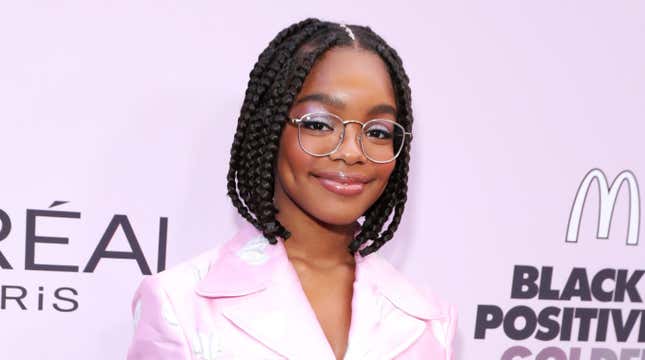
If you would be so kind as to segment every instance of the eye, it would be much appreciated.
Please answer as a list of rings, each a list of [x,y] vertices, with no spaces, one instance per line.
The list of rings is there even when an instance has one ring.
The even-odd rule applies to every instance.
[[[383,130],[377,129],[371,129],[367,132],[367,136],[376,138],[381,139],[388,139],[392,137],[391,133],[388,132]]]
[[[392,130],[393,125],[383,122],[376,122],[369,125],[365,130],[365,135],[370,138],[382,140],[390,139],[393,137]]]
[[[302,127],[309,130],[321,131],[325,131],[325,130],[329,131],[333,130],[330,126],[330,125],[322,121],[320,121],[316,119],[310,119],[302,122]]]
[[[305,117],[301,123],[301,128],[310,132],[321,133],[331,132],[335,132],[339,126],[339,121],[332,117],[323,114],[319,115],[313,115]]]

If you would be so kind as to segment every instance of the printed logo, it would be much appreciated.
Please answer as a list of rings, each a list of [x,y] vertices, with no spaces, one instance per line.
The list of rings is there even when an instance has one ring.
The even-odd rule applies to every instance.
[[[84,266],[78,263],[60,263],[63,261],[38,261],[38,253],[47,251],[46,245],[57,246],[61,254],[70,243],[70,238],[65,236],[51,236],[39,226],[43,221],[78,222],[83,220],[80,211],[61,210],[61,206],[70,202],[55,200],[47,209],[26,209],[25,229],[15,229],[12,219],[6,211],[0,208],[0,274],[5,271],[41,271],[63,273],[80,273],[93,274],[101,262],[111,259],[122,259],[135,261],[142,275],[151,275],[150,259],[146,257],[140,244],[140,239],[135,232],[136,227],[127,214],[114,214],[106,220],[106,225],[97,231],[97,243]],[[52,309],[59,312],[74,312],[80,307],[80,292],[76,286],[63,286],[57,281],[53,290],[42,283],[33,284],[25,283],[7,283],[6,279],[0,277],[0,311],[29,310],[41,311]],[[157,272],[164,271],[166,264],[166,254],[168,227],[168,217],[159,217],[158,228],[156,268]],[[24,254],[10,254],[8,250],[1,248],[8,241],[24,241]],[[124,236],[129,247],[127,251],[109,249],[111,244],[120,231]],[[87,241],[87,239],[80,239],[76,241]]]
[[[642,280],[645,276],[645,270],[617,267],[569,266],[565,269],[555,266],[516,264],[513,269],[510,291],[511,305],[481,304],[477,306],[474,338],[484,340],[491,334],[504,335],[510,344],[501,354],[500,360],[608,360],[645,359],[645,310],[641,309],[645,298],[645,288]],[[569,215],[565,243],[577,243],[582,214],[592,182],[597,182],[599,191],[599,210],[595,238],[608,239],[613,214],[619,192],[626,182],[629,193],[629,218],[626,245],[637,246],[639,241],[640,211],[640,196],[636,176],[630,170],[622,170],[609,185],[606,175],[599,169],[595,168],[586,173],[578,187]],[[543,348],[534,349],[530,343],[522,341],[543,342]]]
[[[639,240],[640,214],[640,197],[638,185],[635,175],[631,171],[627,170],[622,171],[613,181],[611,185],[608,185],[607,176],[599,169],[596,168],[591,170],[586,174],[578,188],[571,210],[566,235],[566,242],[571,243],[577,243],[582,212],[591,185],[594,180],[598,183],[599,195],[599,209],[597,229],[597,238],[602,239],[608,239],[611,222],[618,194],[622,187],[623,183],[627,183],[627,188],[629,191],[629,207],[628,230],[626,244],[636,246]]]

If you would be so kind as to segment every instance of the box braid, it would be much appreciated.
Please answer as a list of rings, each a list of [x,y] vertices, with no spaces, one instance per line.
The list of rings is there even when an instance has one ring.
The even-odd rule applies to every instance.
[[[227,193],[238,212],[258,229],[273,244],[277,243],[277,236],[287,240],[292,234],[278,222],[275,216],[278,211],[273,202],[274,186],[274,172],[282,129],[289,119],[289,111],[315,61],[325,52],[335,46],[355,46],[375,52],[383,59],[387,66],[394,88],[398,112],[397,120],[409,133],[413,121],[409,81],[397,52],[367,26],[348,25],[355,36],[355,40],[337,23],[308,18],[281,30],[260,55],[251,72],[230,153],[229,170],[227,176]],[[353,255],[357,250],[363,257],[375,251],[392,238],[399,225],[407,198],[407,185],[410,154],[410,141],[406,140],[382,196],[364,214],[365,218],[360,231],[349,245],[348,250]],[[382,229],[393,213],[392,218],[385,230]]]

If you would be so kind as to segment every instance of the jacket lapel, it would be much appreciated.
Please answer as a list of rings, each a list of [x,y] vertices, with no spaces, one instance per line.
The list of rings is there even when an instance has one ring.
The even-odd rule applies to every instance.
[[[334,354],[303,290],[297,274],[289,261],[281,238],[275,246],[270,244],[250,223],[246,223],[233,239],[223,245],[220,255],[211,265],[206,276],[197,284],[196,293],[204,297],[217,298],[222,314],[249,335],[277,353],[290,359],[306,358],[335,359]],[[351,321],[348,347],[344,360],[392,358],[406,349],[418,339],[426,328],[426,320],[442,318],[440,312],[402,275],[376,252],[362,258],[357,252]]]
[[[333,359],[334,355],[321,327],[300,285],[297,275],[291,266],[281,239],[276,245],[269,244],[267,239],[250,224],[245,224],[241,231],[228,243],[223,246],[221,255],[211,266],[206,276],[196,287],[197,294],[211,298],[220,298],[218,302],[223,315],[249,335],[277,353],[289,359],[302,358],[315,353],[322,359]]]
[[[439,319],[443,317],[439,309],[432,304],[426,297],[397,270],[378,253],[372,253],[362,260],[358,269],[357,277],[364,286],[355,285],[353,310],[356,317],[351,320],[357,324],[369,324],[369,326],[352,326],[350,333],[350,346],[345,359],[392,359],[407,349],[422,335],[426,328],[428,320]]]

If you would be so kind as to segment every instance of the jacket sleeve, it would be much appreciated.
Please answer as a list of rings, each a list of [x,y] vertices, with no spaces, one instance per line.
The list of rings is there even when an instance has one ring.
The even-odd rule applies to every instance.
[[[446,321],[446,360],[454,360],[456,356],[455,345],[455,340],[457,325],[457,318],[458,318],[456,309],[454,305],[448,305],[448,318]]]
[[[427,322],[427,327],[422,339],[423,355],[418,359],[428,359],[455,360],[457,356],[457,345],[455,339],[457,335],[458,319],[458,312],[455,305],[437,297],[426,285],[420,289],[429,300],[431,304],[439,310],[442,315],[439,319],[432,319]]]
[[[190,359],[190,350],[184,333],[179,323],[174,309],[165,291],[156,276],[152,275],[143,278],[138,287],[132,300],[131,309],[134,322],[134,334],[127,355],[127,360],[137,360]]]

